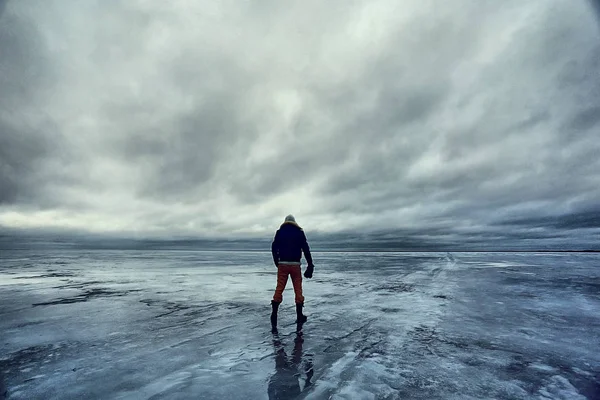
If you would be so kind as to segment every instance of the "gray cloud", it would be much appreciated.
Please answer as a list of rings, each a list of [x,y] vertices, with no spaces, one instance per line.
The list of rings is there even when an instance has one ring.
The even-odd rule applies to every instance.
[[[590,6],[591,4],[592,9],[597,15],[599,18],[600,20],[600,1],[598,0],[589,0]]]
[[[44,166],[44,161],[56,154],[58,137],[53,119],[43,109],[44,102],[49,101],[49,90],[53,76],[50,57],[38,30],[33,23],[17,14],[8,14],[0,20],[0,86],[2,93],[0,97],[0,188],[0,204],[30,203],[33,198],[40,195],[38,188],[43,184],[44,174],[39,172]],[[4,0],[0,5],[0,17],[6,5]]]
[[[579,112],[569,121],[567,126],[565,127],[567,131],[576,132],[584,132],[590,130],[595,127],[598,129],[598,125],[600,122],[600,106],[591,106],[591,107],[580,112]]]
[[[0,115],[0,225],[13,229],[55,229],[142,235],[241,236],[268,235],[290,210],[321,240],[360,240],[359,232],[368,232],[372,241],[395,247],[455,246],[459,244],[582,243],[600,230],[593,205],[599,196],[600,68],[600,34],[594,16],[595,2],[532,1],[528,3],[458,0],[431,7],[413,0],[400,5],[388,0],[364,2],[227,2],[214,3],[70,2],[68,15],[63,1],[8,2],[0,19]]]
[[[511,219],[501,222],[502,225],[523,226],[547,228],[553,228],[558,230],[587,229],[600,228],[600,207],[595,206],[595,208],[568,213],[560,215],[540,217],[528,217]]]

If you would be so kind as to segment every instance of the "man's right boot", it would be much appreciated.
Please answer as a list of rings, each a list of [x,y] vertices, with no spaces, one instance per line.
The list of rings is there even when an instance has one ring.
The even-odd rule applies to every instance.
[[[271,319],[272,331],[275,332],[277,331],[277,317],[279,305],[282,303],[274,301],[271,302],[272,308]]]

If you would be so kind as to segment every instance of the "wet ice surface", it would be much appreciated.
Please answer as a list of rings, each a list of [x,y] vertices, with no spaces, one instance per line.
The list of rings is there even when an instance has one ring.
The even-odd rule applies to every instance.
[[[3,251],[0,269],[0,373],[10,399],[187,399],[296,398],[319,399],[600,399],[600,256],[591,254],[417,253],[317,253],[315,278],[304,283],[308,321],[297,333],[291,282],[286,290],[280,312],[279,335],[272,335],[269,326],[270,301],[275,283],[275,271],[268,253],[154,251]]]

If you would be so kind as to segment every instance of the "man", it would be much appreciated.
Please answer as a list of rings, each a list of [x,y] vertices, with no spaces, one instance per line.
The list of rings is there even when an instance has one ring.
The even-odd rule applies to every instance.
[[[287,283],[288,276],[291,276],[295,297],[297,320],[296,322],[300,324],[306,322],[307,318],[302,312],[304,301],[302,290],[301,258],[303,252],[308,264],[304,276],[307,278],[312,278],[314,267],[307,239],[303,230],[297,223],[293,215],[288,215],[284,222],[276,233],[272,245],[272,252],[274,263],[278,269],[277,280],[277,286],[271,303],[272,307],[271,322],[273,330],[276,331],[278,309],[283,299],[283,292]]]

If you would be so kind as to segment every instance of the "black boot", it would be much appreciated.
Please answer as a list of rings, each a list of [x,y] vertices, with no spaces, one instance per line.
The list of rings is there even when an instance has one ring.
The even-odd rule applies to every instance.
[[[277,317],[279,305],[281,304],[280,302],[272,301],[271,304],[272,305],[271,322],[272,328],[272,332],[277,332]]]
[[[307,321],[307,317],[302,313],[303,307],[303,303],[297,303],[296,306],[297,318],[296,323],[301,324]]]

